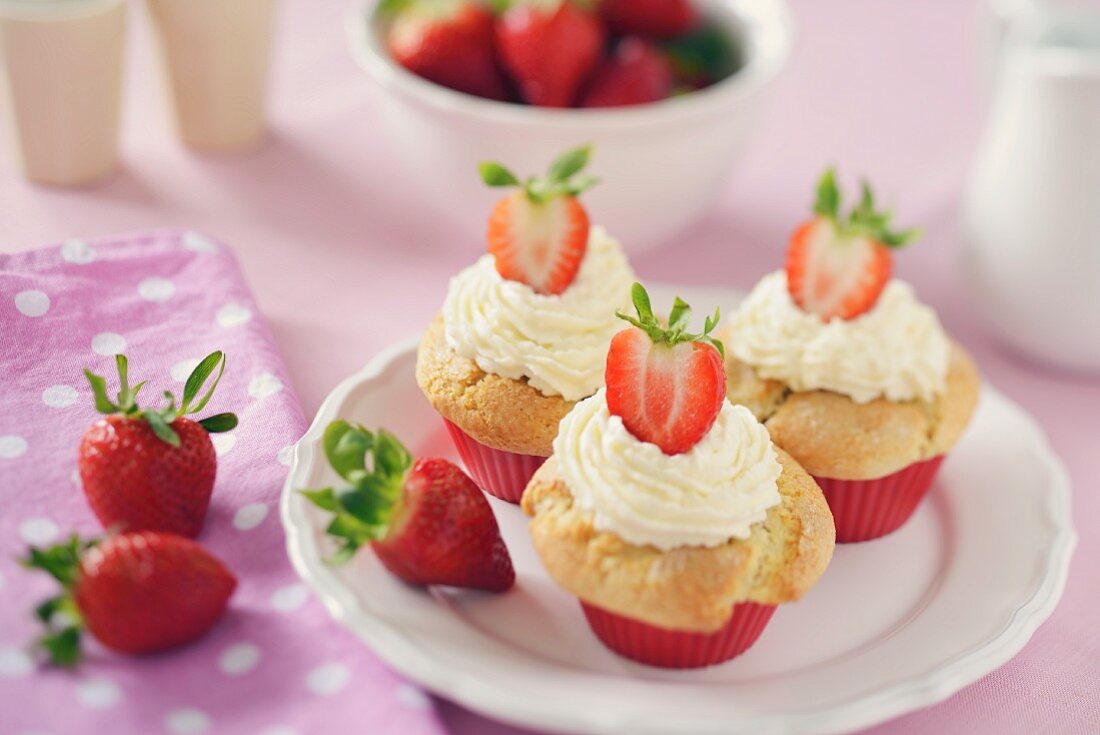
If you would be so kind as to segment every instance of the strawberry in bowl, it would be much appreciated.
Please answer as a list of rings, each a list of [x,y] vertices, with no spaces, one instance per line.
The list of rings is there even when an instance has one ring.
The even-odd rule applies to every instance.
[[[218,460],[209,434],[231,431],[239,423],[235,414],[222,412],[196,421],[188,417],[204,410],[211,399],[225,367],[225,356],[219,350],[203,358],[188,377],[178,403],[172,392],[164,393],[168,404],[159,409],[141,408],[136,401],[146,381],[130,386],[127,357],[116,356],[119,390],[113,399],[108,394],[105,379],[85,369],[98,411],[106,415],[85,430],[78,449],[78,469],[86,499],[104,528],[116,531],[162,531],[194,538],[201,532],[214,484]]]
[[[327,426],[323,439],[324,453],[333,470],[348,484],[343,487],[302,491],[306,498],[317,507],[333,515],[326,532],[340,544],[330,563],[346,562],[363,546],[368,544],[386,569],[407,583],[418,586],[441,585],[504,593],[514,585],[515,573],[493,512],[476,484],[455,465],[443,459],[414,459],[396,437],[384,430],[374,432],[338,419]]]

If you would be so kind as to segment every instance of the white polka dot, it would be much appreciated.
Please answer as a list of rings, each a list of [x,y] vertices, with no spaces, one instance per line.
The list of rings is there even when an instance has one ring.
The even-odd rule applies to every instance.
[[[54,408],[64,408],[73,404],[78,399],[78,393],[76,389],[70,385],[58,384],[45,389],[42,394],[42,401],[46,406]]]
[[[165,725],[169,731],[178,735],[199,735],[208,731],[212,724],[209,716],[200,709],[189,707],[184,707],[169,712],[165,719]]]
[[[295,445],[289,445],[279,450],[277,456],[277,460],[281,465],[289,467],[293,460],[294,455]]]
[[[47,313],[50,307],[50,298],[46,293],[36,290],[26,290],[16,294],[14,300],[17,310],[24,315],[30,317],[39,317]]]
[[[0,574],[0,590],[2,590],[5,584],[6,580],[4,575],[1,571]]]
[[[82,486],[82,481],[79,470],[73,470],[70,476],[70,479],[72,483],[78,486]]]
[[[178,362],[171,367],[170,372],[172,378],[179,382],[185,382],[190,375],[202,360],[198,358],[190,358]]]
[[[121,699],[122,695],[121,690],[115,682],[102,677],[91,677],[76,685],[76,696],[79,702],[88,707],[95,709],[107,709],[117,704]]]
[[[43,517],[33,517],[23,520],[19,525],[19,533],[21,538],[25,543],[39,546],[51,543],[57,539],[60,529],[53,520]]]
[[[138,290],[139,295],[144,299],[153,302],[164,302],[171,298],[175,292],[175,285],[170,281],[160,277],[150,277],[143,280],[139,283]]]
[[[22,649],[13,647],[1,647],[0,652],[0,677],[12,678],[28,676],[34,669],[34,662],[30,655]]]
[[[126,348],[126,342],[123,336],[117,333],[111,332],[103,332],[94,336],[91,343],[92,350],[98,354],[105,356],[113,356],[124,352]]]
[[[261,651],[257,646],[249,643],[243,643],[231,647],[224,650],[219,657],[218,666],[221,671],[230,676],[237,676],[245,674],[256,668],[261,658]]]
[[[350,671],[347,666],[341,663],[331,662],[314,668],[306,676],[306,687],[313,693],[324,696],[329,696],[337,694],[345,688],[350,678]]]
[[[84,241],[74,239],[65,242],[61,247],[61,253],[62,257],[66,262],[83,265],[93,262],[96,258],[96,253],[94,249]]]
[[[252,378],[249,384],[248,389],[249,394],[258,400],[279,392],[284,388],[283,383],[274,375],[270,373],[262,373]]]
[[[222,307],[216,314],[216,321],[219,326],[229,328],[243,325],[251,320],[252,314],[251,310],[247,307],[237,303],[229,303]]]
[[[194,232],[188,232],[183,237],[183,244],[186,248],[196,252],[210,253],[217,252],[218,247],[214,242],[203,236]]]
[[[432,707],[431,699],[419,688],[407,683],[401,685],[397,690],[395,694],[396,700],[403,706],[412,709],[426,710]]]
[[[210,437],[216,453],[219,457],[224,455],[231,451],[235,446],[237,442],[237,438],[234,434],[228,433],[221,433],[217,434],[211,434]]]
[[[24,454],[28,450],[28,445],[26,441],[23,437],[12,435],[0,436],[0,459],[14,459]]]
[[[74,615],[64,610],[57,610],[51,617],[51,622],[58,627],[62,628],[81,624]]]
[[[303,606],[309,599],[309,590],[304,584],[296,583],[281,587],[274,591],[271,596],[270,601],[272,607],[281,612],[291,612],[296,610]]]
[[[269,509],[267,505],[263,503],[250,503],[237,510],[233,519],[233,524],[236,529],[243,531],[252,530],[261,524],[268,515]]]
[[[266,728],[259,735],[299,735],[299,731],[292,727],[284,725],[279,725]]]

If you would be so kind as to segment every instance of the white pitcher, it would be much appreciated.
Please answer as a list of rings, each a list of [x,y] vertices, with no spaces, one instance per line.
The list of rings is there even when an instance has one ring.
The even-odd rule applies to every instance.
[[[979,149],[964,208],[964,263],[974,287],[976,300],[998,335],[1015,350],[1042,361],[1076,370],[1100,371],[1100,8],[1068,7],[1036,0],[1003,0],[991,2],[991,97],[987,126]]]

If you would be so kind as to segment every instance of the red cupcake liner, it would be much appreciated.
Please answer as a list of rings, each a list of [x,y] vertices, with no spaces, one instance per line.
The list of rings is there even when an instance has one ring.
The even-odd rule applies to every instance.
[[[495,449],[479,443],[450,421],[443,419],[446,427],[472,479],[486,492],[498,498],[513,503],[519,503],[528,482],[541,465],[546,461],[546,457],[521,454]]]
[[[730,620],[721,630],[710,634],[667,629],[613,613],[581,601],[581,606],[592,630],[604,645],[621,656],[652,666],[678,669],[706,667],[727,661],[743,653],[755,643],[773,615],[777,606],[752,603],[740,603],[734,606]]]
[[[898,529],[909,519],[931,486],[944,459],[944,454],[911,464],[899,471],[874,480],[844,480],[814,476],[832,511],[836,528],[836,542],[841,543],[866,541],[884,536]]]

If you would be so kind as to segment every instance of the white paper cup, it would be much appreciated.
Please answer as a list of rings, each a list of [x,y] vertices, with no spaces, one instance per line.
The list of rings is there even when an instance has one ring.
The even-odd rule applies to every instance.
[[[0,0],[0,83],[7,121],[24,175],[32,181],[55,185],[80,186],[105,178],[117,168],[122,67],[126,11],[123,0]]]
[[[150,14],[161,51],[179,136],[188,147],[206,151],[233,151],[251,148],[260,143],[266,133],[266,110],[267,82],[275,0],[147,0]]]

